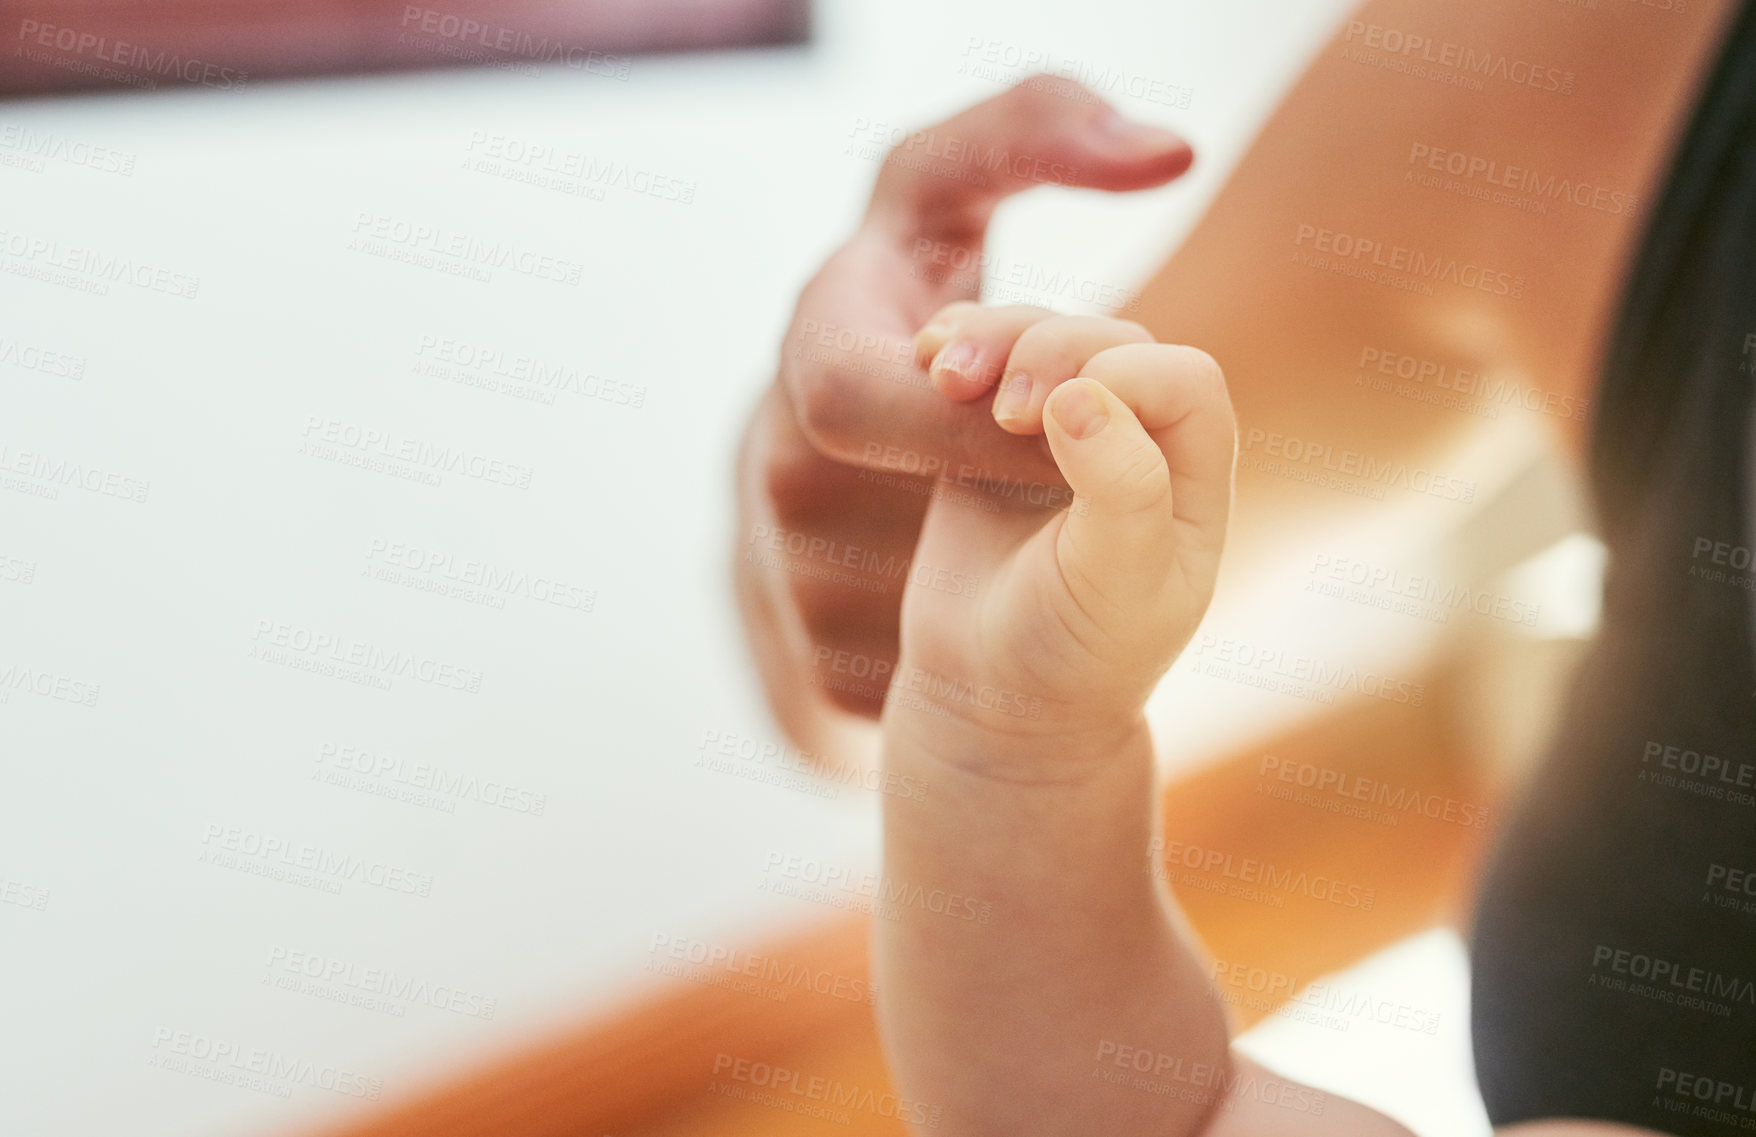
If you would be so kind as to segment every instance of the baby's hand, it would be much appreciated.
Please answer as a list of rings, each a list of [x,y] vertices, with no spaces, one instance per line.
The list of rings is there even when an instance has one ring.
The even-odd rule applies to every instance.
[[[917,353],[945,397],[963,401],[992,396],[996,429],[1042,435],[1072,493],[1061,487],[1017,485],[972,469],[944,470],[924,523],[902,609],[901,655],[885,715],[940,734],[966,726],[1047,741],[1135,724],[1153,687],[1190,639],[1211,598],[1228,519],[1236,429],[1223,375],[1212,358],[1193,348],[1155,343],[1145,329],[1127,321],[960,303],[943,308],[916,337]]]

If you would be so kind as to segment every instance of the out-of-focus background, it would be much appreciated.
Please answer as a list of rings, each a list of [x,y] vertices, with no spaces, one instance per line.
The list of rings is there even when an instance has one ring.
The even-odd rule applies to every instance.
[[[875,863],[877,795],[741,777],[736,757],[784,744],[757,689],[732,602],[731,458],[745,416],[772,372],[797,289],[857,220],[883,151],[918,127],[1045,67],[1101,81],[1124,114],[1177,128],[1197,146],[1196,169],[1174,185],[1121,199],[1042,188],[1002,210],[995,258],[1129,287],[1165,258],[1304,63],[1348,12],[1346,0],[823,2],[801,43],[657,54],[628,39],[600,54],[393,73],[184,85],[99,81],[94,91],[0,101],[0,889],[0,1133],[197,1136],[298,1130],[417,1095],[484,1060],[640,1001],[673,944],[750,946],[834,914],[770,889],[777,854],[862,870]],[[1286,1073],[1370,1101],[1431,1135],[1486,1132],[1468,1069],[1464,963],[1455,937],[1434,931],[1326,982],[1415,1009],[1434,1030],[1294,1010],[1252,1030],[1244,1045]],[[1164,696],[1186,730],[1183,760],[1305,706],[1233,684],[1196,684],[1178,669]],[[0,29],[14,60],[31,44],[21,24]],[[447,55],[445,26],[434,22],[427,50]],[[1091,310],[1067,294],[1040,302]]]

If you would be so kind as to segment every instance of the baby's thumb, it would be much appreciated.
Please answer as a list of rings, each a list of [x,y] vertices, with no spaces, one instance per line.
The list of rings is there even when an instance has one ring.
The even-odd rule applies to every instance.
[[[1078,599],[1131,609],[1159,595],[1174,566],[1176,520],[1172,509],[1170,472],[1163,452],[1127,404],[1097,380],[1081,376],[1056,387],[1046,404],[1045,424],[1048,441],[1061,472],[1077,497],[1065,521],[1057,552],[1065,569],[1096,594]]]

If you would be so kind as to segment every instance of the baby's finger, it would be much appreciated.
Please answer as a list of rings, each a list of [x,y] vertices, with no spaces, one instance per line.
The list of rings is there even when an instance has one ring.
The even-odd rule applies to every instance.
[[[1040,434],[1043,429],[1042,409],[1054,387],[1080,373],[1081,366],[1105,349],[1132,343],[1152,343],[1152,334],[1135,322],[1099,316],[1063,315],[1040,321],[1023,330],[1013,347],[995,397],[992,413],[1001,427],[1014,434]]]
[[[1164,455],[1127,404],[1095,379],[1080,377],[1061,384],[1049,399],[1045,418],[1047,438],[1059,468],[1077,496],[1060,535],[1056,556],[1081,606],[1108,627],[1141,615],[1140,607],[1170,572],[1175,548],[1169,472]],[[1090,611],[1100,601],[1106,611]]]
[[[1018,305],[999,307],[972,306],[952,314],[950,330],[944,332],[928,367],[929,373],[940,392],[954,401],[967,402],[992,391],[1000,376],[1014,344],[1026,328],[1053,315],[1047,309]],[[917,358],[921,353],[923,341],[917,338]]]
[[[1135,604],[1159,595],[1168,573],[1179,567],[1204,604],[1215,576],[1229,512],[1236,429],[1222,372],[1209,356],[1192,348],[1158,344],[1133,344],[1101,351],[1082,368],[1082,377],[1060,385],[1048,400],[1045,426],[1050,446],[1064,477],[1084,502],[1066,517],[1067,548],[1080,572],[1118,603]]]

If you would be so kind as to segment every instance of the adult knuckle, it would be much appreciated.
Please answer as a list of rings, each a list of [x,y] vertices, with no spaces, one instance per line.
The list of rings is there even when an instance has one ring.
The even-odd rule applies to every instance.
[[[855,389],[855,377],[833,366],[819,366],[800,372],[797,382],[796,416],[801,432],[820,453],[834,456],[845,452],[851,444],[858,418],[858,393]]]
[[[1017,116],[1023,122],[1034,122],[1049,112],[1065,109],[1069,103],[1091,102],[1096,100],[1089,88],[1069,77],[1048,73],[1038,73],[1027,76],[1006,91],[1001,97],[1009,114]]]

